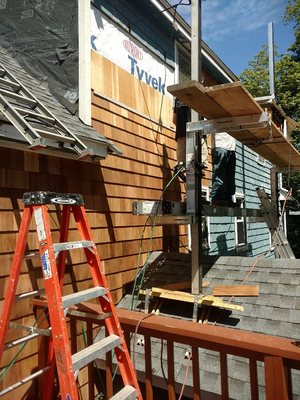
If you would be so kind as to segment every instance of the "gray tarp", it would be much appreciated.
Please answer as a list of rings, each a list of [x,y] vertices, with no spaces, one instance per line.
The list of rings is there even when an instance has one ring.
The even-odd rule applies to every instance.
[[[50,90],[72,113],[76,112],[78,95],[78,20],[77,16],[78,10],[77,1],[71,0],[1,0],[0,5],[0,45],[8,50],[27,72],[38,79],[47,82]]]

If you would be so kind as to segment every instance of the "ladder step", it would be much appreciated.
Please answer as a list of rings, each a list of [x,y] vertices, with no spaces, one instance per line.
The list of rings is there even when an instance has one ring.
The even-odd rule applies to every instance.
[[[4,350],[7,350],[25,343],[40,336],[38,333],[32,333],[32,334],[25,336],[21,338],[15,340],[4,345]]]
[[[0,79],[0,84],[7,86],[15,90],[19,90],[20,89],[20,85],[14,82],[1,78]]]
[[[78,304],[84,301],[90,300],[104,295],[106,294],[106,290],[104,287],[96,286],[96,287],[79,292],[73,293],[69,295],[62,297],[62,302],[63,308],[67,308],[73,305]]]
[[[46,138],[53,140],[56,140],[60,142],[69,143],[75,143],[75,139],[72,137],[64,136],[63,134],[57,133],[51,130],[38,128],[34,127],[35,131],[43,137]]]
[[[1,397],[10,392],[27,383],[33,380],[42,375],[48,370],[49,370],[49,368],[48,366],[24,378],[12,385],[5,389],[0,392],[0,397]]]
[[[54,253],[66,250],[70,250],[82,248],[88,248],[93,246],[93,242],[91,241],[75,241],[71,242],[65,242],[57,243],[53,244]]]
[[[9,90],[0,89],[0,94],[3,94],[1,95],[6,96],[14,99],[20,102],[21,103],[27,104],[34,107],[37,105],[37,101],[33,99],[29,98],[25,96],[20,95],[13,92],[7,91]]]
[[[10,322],[10,327],[14,329],[18,329],[27,331],[32,333],[36,333],[39,335],[47,336],[51,336],[51,326],[49,329],[45,329],[37,328],[33,326],[29,326],[16,323],[12,322]]]
[[[137,393],[135,388],[129,385],[126,385],[123,389],[110,398],[110,400],[134,400],[138,398]]]
[[[73,355],[72,356],[72,360],[74,371],[80,370],[90,363],[94,361],[94,360],[103,356],[110,351],[116,347],[121,344],[121,338],[116,335],[111,335],[99,341]]]
[[[20,114],[26,117],[30,117],[35,118],[38,120],[55,124],[55,118],[34,112],[24,108],[19,107],[15,107],[15,110]]]

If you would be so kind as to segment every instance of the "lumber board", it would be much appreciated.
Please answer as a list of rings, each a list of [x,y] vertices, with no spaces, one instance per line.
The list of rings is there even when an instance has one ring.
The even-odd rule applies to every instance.
[[[240,82],[236,82],[213,86],[209,87],[205,87],[200,83],[196,81],[188,81],[175,85],[168,86],[168,91],[202,116],[208,119],[213,119],[232,116],[241,116],[257,114],[264,111],[244,86]],[[257,129],[251,129],[229,133],[235,138],[278,167],[300,167],[300,154],[288,139],[286,139],[276,125],[272,121],[270,130],[268,127]]]
[[[162,285],[161,286],[162,289],[169,290],[175,290],[177,291],[182,290],[191,289],[191,281],[189,280],[187,281],[178,282],[170,283],[166,283]],[[201,287],[205,287],[209,286],[209,282],[203,282]]]
[[[259,286],[257,285],[221,285],[219,286],[215,286],[213,289],[212,294],[215,296],[223,296],[248,297],[252,297],[259,296]]]
[[[155,297],[186,302],[190,303],[194,303],[196,298],[195,295],[186,292],[180,291],[174,291],[156,287],[152,287],[150,294]],[[229,310],[240,311],[244,311],[244,307],[242,306],[224,302],[222,299],[209,295],[198,295],[198,303],[203,305],[223,308]],[[142,291],[141,294],[145,294],[145,291]]]

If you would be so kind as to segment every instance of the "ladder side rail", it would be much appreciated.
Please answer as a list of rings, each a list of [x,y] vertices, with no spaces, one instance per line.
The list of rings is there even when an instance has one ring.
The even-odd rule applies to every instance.
[[[60,284],[51,234],[49,218],[47,206],[43,205],[37,206],[33,206],[36,223],[40,254],[42,262],[42,266],[44,277],[44,282],[47,299],[52,299],[48,303],[50,322],[52,329],[52,339],[55,350],[56,367],[58,371],[60,390],[62,398],[69,398],[73,400],[78,400],[78,394],[74,374],[68,335],[65,319],[64,310],[62,306],[62,298]]]
[[[261,209],[263,213],[263,216],[271,234],[272,242],[274,246],[275,252],[276,257],[286,258],[290,258],[295,259],[294,253],[280,225],[280,221],[274,213],[271,202],[266,193],[264,189],[257,188],[257,193],[259,198],[261,202]]]
[[[27,237],[29,229],[32,216],[32,207],[25,207],[24,209],[19,232],[17,239],[16,247],[11,266],[9,279],[5,297],[2,309],[0,323],[0,359],[1,361],[4,348],[5,336],[7,332],[9,326],[10,318],[14,301],[23,260],[27,243]]]
[[[110,312],[113,314],[105,320],[106,326],[109,334],[117,334],[121,338],[122,348],[116,347],[114,350],[118,361],[118,365],[120,370],[124,385],[131,385],[135,387],[137,391],[139,399],[142,399],[137,379],[130,357],[123,333],[119,323],[113,301],[104,273],[103,264],[98,253],[97,248],[93,240],[87,217],[86,212],[83,206],[77,206],[72,206],[72,207],[79,234],[83,240],[89,240],[93,242],[92,251],[87,248],[84,249],[92,278],[95,286],[101,286],[105,287],[107,291],[105,297],[107,298],[99,297],[99,301],[104,313]]]
[[[47,365],[49,366],[49,370],[46,371],[46,378],[42,387],[41,400],[51,400],[53,395],[54,381],[54,375],[56,366],[55,359],[55,355],[53,342],[52,337],[49,342],[47,357]],[[69,206],[63,205],[62,210],[60,228],[60,234],[59,243],[67,242],[68,238],[69,229],[70,221],[70,216],[71,210]],[[62,294],[65,271],[65,267],[67,251],[62,251],[58,254],[57,261],[58,276],[60,288]]]

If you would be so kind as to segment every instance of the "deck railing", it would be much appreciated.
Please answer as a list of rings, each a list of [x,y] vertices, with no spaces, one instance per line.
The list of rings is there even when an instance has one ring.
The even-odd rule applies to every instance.
[[[151,359],[152,354],[151,343],[152,338],[163,339],[167,344],[167,361],[166,386],[167,394],[165,398],[173,400],[178,397],[175,390],[176,385],[174,369],[174,343],[186,345],[191,351],[192,389],[192,398],[196,400],[204,398],[200,380],[201,359],[199,360],[199,350],[204,349],[219,353],[220,379],[219,395],[210,393],[210,399],[230,399],[228,371],[228,357],[235,356],[248,360],[250,383],[250,392],[247,398],[254,400],[259,399],[259,387],[258,364],[263,365],[264,375],[264,397],[268,400],[284,400],[293,399],[293,384],[292,371],[299,375],[300,367],[300,342],[290,340],[282,338],[217,326],[205,325],[189,321],[126,310],[118,309],[118,316],[130,349],[130,340],[136,340],[136,333],[144,336],[144,354],[145,400],[154,400],[153,377]],[[106,387],[108,399],[113,393],[111,356],[106,361]],[[88,322],[90,330],[92,322],[98,324],[102,322],[89,317]],[[88,310],[99,311],[98,306],[91,305]]]

